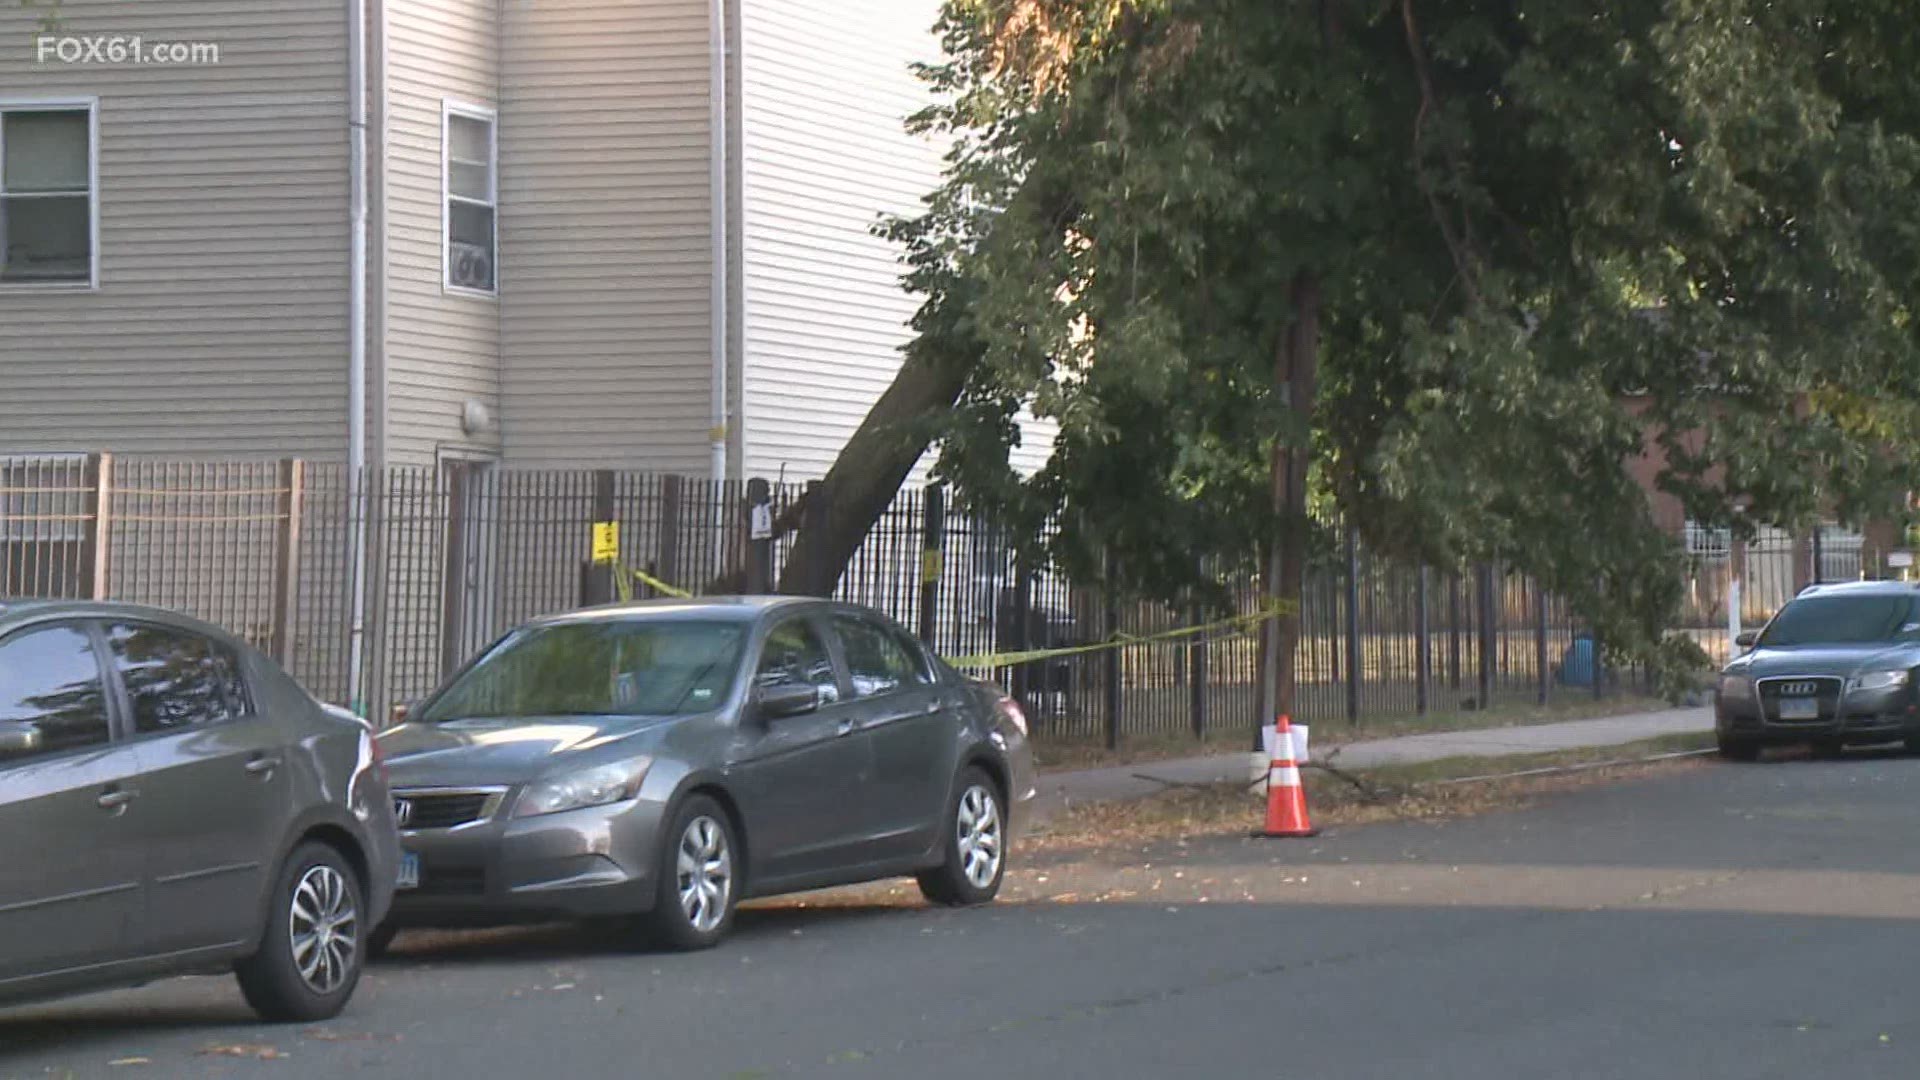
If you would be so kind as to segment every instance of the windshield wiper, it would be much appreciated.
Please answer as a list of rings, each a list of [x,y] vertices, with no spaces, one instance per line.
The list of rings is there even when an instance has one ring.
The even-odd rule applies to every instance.
[[[717,658],[708,662],[694,672],[685,689],[675,701],[668,713],[677,715],[695,690],[699,688],[702,681],[721,661]]]

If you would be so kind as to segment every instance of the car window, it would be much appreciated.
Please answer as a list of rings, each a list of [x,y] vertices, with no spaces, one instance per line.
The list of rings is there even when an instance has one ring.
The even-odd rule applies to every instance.
[[[837,615],[832,622],[842,643],[855,695],[862,698],[882,695],[905,687],[925,685],[928,681],[923,667],[890,629],[874,621],[853,615]]]
[[[107,637],[113,661],[126,688],[135,732],[143,734],[175,730],[229,721],[247,715],[249,708],[237,657],[226,646],[188,631],[150,624],[121,623],[108,626]]]
[[[1896,595],[1860,595],[1856,596],[1816,596],[1799,599],[1788,604],[1766,628],[1759,642],[1762,646],[1783,647],[1817,644],[1864,644],[1911,640],[1920,629],[1916,624],[1913,598]]]
[[[31,725],[35,745],[0,760],[8,761],[77,749],[109,742],[110,731],[105,691],[91,637],[78,626],[56,626],[27,631],[0,642],[0,725]]]
[[[745,638],[745,623],[638,619],[569,621],[525,627],[496,645],[418,713],[418,723],[444,723],[478,719],[538,721],[555,716],[683,715],[713,708],[727,696],[737,676]]]
[[[811,684],[818,689],[822,703],[838,702],[840,695],[834,668],[820,636],[810,621],[803,619],[791,619],[776,626],[769,634],[763,648],[760,664],[756,672],[756,684],[762,687]]]

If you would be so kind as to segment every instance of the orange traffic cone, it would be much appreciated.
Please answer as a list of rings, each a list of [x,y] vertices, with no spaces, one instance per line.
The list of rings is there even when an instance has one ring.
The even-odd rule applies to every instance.
[[[1285,714],[1276,721],[1276,737],[1268,775],[1268,805],[1265,828],[1256,835],[1272,838],[1316,836],[1320,832],[1311,825],[1306,799],[1294,753],[1290,721]]]

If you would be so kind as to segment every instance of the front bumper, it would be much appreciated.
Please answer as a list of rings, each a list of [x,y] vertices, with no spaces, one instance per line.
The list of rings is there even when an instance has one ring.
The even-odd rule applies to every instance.
[[[454,829],[402,831],[401,848],[420,859],[420,886],[395,893],[391,922],[400,926],[469,926],[640,913],[652,909],[656,894],[658,838],[665,810],[660,804],[644,799],[518,820],[502,816]]]
[[[1823,704],[1819,718],[1810,720],[1779,720],[1770,715],[1759,696],[1730,700],[1720,696],[1716,701],[1716,729],[1719,736],[1761,742],[1793,742],[1814,739],[1854,742],[1889,742],[1920,736],[1920,708],[1907,688],[1878,691],[1842,693],[1831,705]]]

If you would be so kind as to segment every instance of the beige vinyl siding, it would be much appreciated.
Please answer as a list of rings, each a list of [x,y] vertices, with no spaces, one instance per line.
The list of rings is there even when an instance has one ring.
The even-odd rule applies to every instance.
[[[870,231],[884,215],[914,214],[941,180],[943,143],[907,134],[904,121],[932,101],[909,65],[941,56],[933,28],[940,0],[743,0],[745,450],[747,472],[802,478],[820,477],[897,372],[919,299],[901,290],[899,251]],[[1031,472],[1051,449],[1050,428],[1029,422],[1015,464]]]
[[[710,414],[711,267],[709,14],[706,0],[577,0],[564,4],[503,0],[504,62],[501,145],[504,398],[502,416],[508,459],[512,464],[597,464],[705,474]]]
[[[0,450],[95,450],[174,455],[344,455],[346,432],[347,184],[344,5],[295,0],[66,0],[58,8],[65,34],[141,35],[152,41],[212,42],[221,49],[217,66],[37,63],[31,43],[41,9],[0,2],[0,100],[96,97],[99,103],[100,288],[92,292],[0,289]]]
[[[476,400],[498,417],[500,406],[500,300],[448,291],[443,285],[443,104],[448,101],[490,109],[498,108],[500,75],[500,30],[497,4],[489,0],[387,0],[386,216],[384,247],[386,282],[385,334],[388,462],[395,464],[422,464],[449,450],[498,450],[499,427],[469,435],[462,427],[463,403]],[[496,283],[509,279],[506,258],[496,251]]]

